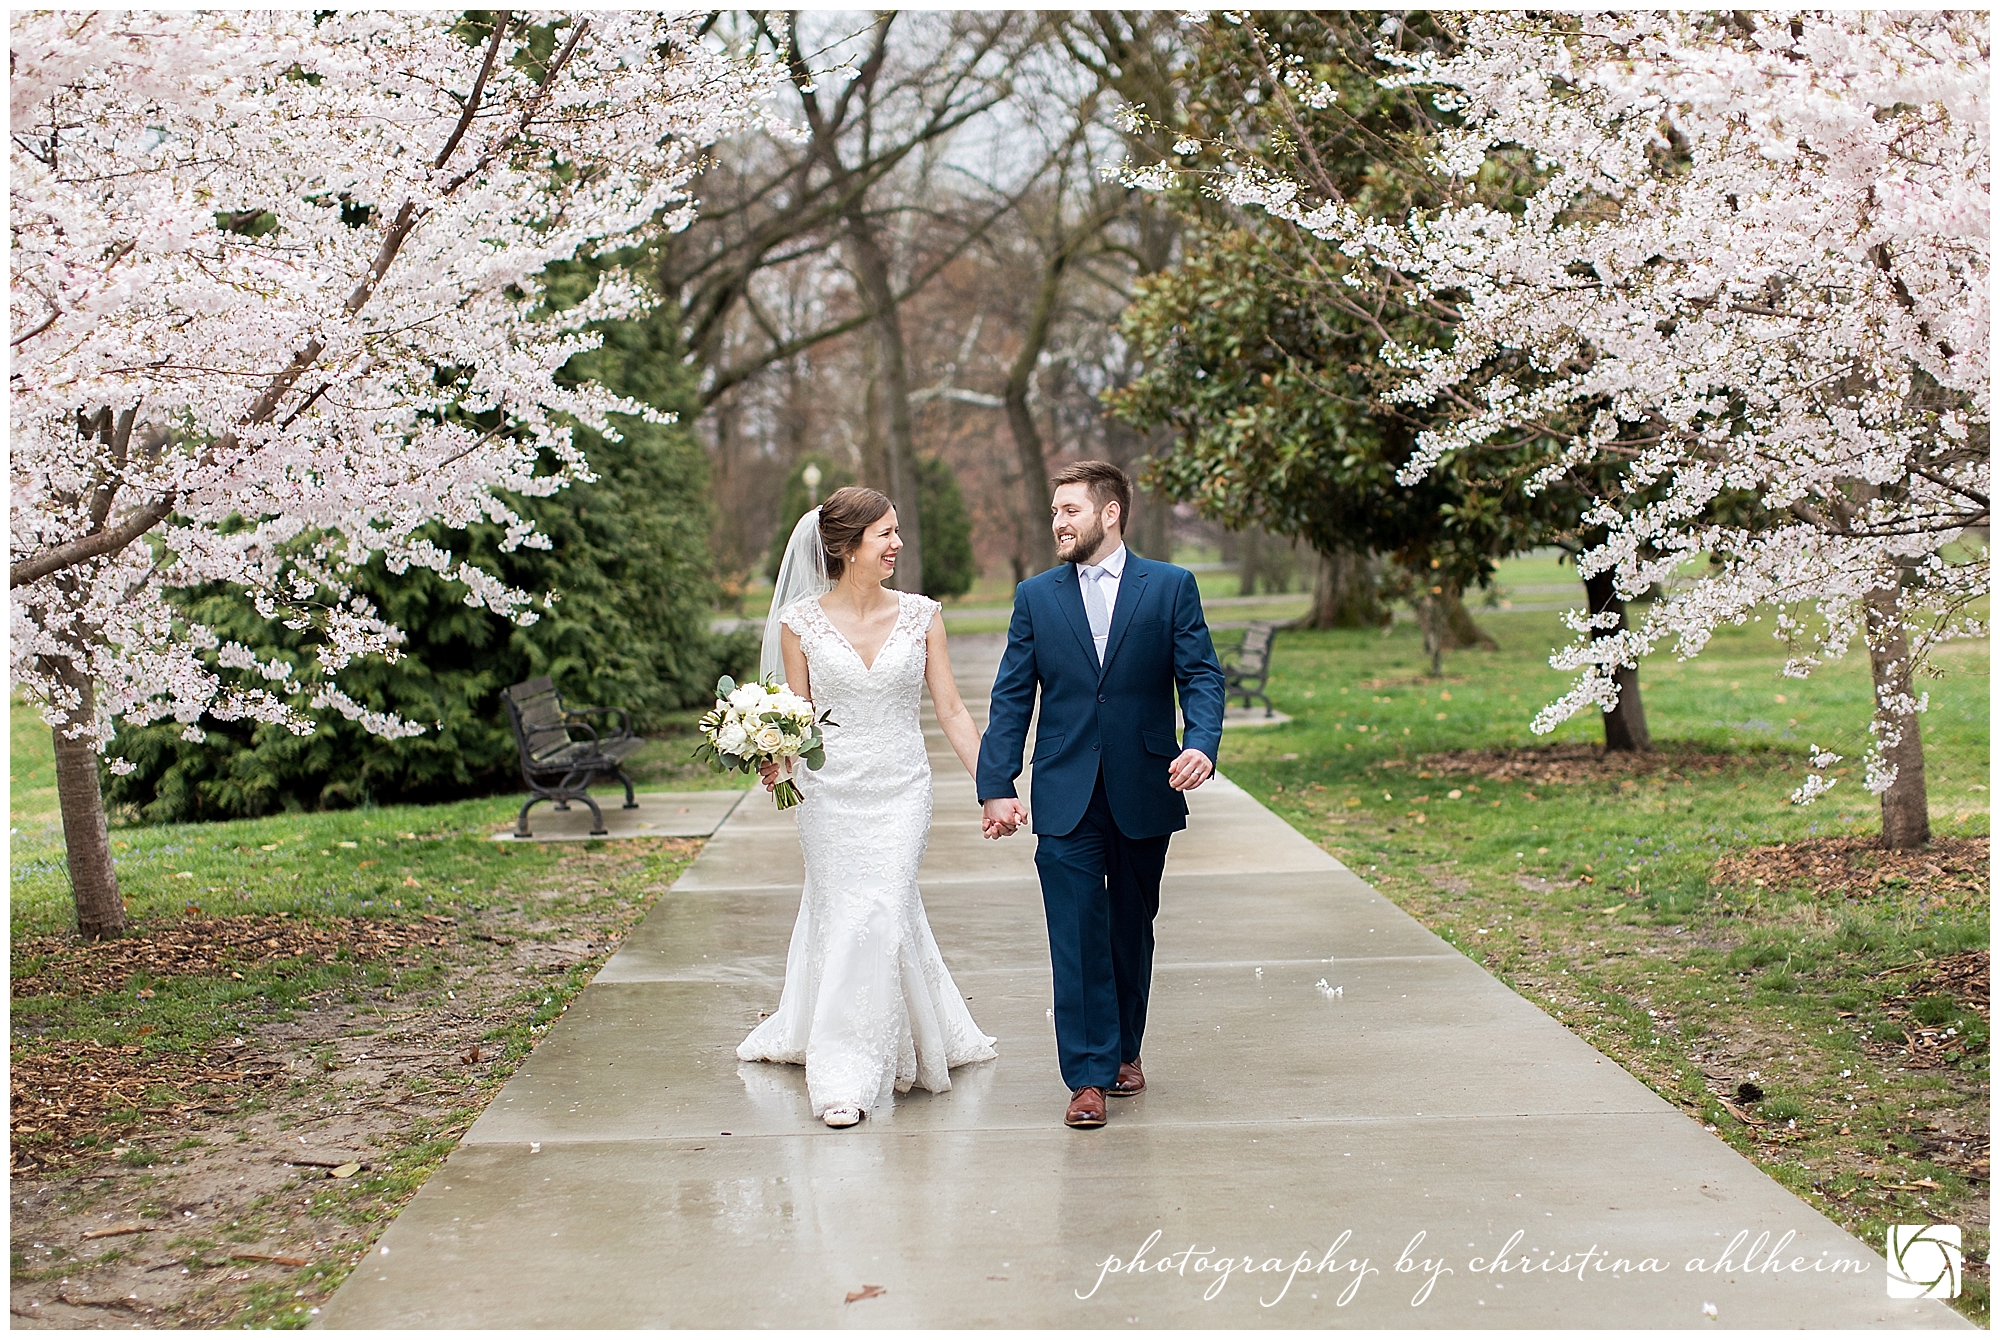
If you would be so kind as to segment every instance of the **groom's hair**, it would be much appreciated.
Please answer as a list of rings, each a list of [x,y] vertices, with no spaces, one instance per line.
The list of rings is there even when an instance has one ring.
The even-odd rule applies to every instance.
[[[1114,464],[1102,461],[1086,460],[1069,464],[1050,479],[1052,489],[1071,484],[1086,485],[1094,506],[1101,512],[1106,503],[1116,501],[1120,507],[1120,525],[1122,530],[1129,520],[1131,512],[1132,483],[1125,472]]]

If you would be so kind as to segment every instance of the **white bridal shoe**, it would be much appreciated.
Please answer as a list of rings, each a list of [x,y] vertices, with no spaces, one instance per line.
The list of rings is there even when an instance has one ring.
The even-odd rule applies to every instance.
[[[862,1110],[854,1106],[834,1106],[826,1109],[823,1115],[823,1119],[826,1125],[833,1128],[851,1127],[859,1123],[863,1116]]]

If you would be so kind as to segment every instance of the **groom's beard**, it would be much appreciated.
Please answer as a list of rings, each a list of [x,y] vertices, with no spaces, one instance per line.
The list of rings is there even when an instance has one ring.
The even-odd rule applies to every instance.
[[[1061,537],[1057,538],[1057,556],[1061,561],[1082,563],[1088,561],[1102,544],[1106,536],[1106,532],[1100,520],[1094,517],[1086,529],[1082,524],[1076,528],[1072,537],[1066,540]]]

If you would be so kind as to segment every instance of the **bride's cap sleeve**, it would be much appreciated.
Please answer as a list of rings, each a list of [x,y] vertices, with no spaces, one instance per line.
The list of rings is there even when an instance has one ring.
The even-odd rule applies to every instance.
[[[780,618],[781,624],[803,639],[807,636],[809,626],[806,605],[813,602],[810,596],[795,601],[786,607]]]

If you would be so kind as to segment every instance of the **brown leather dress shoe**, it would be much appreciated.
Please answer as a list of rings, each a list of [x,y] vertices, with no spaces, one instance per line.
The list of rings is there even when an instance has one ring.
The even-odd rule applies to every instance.
[[[1087,1086],[1074,1092],[1064,1116],[1064,1123],[1070,1127],[1081,1128],[1101,1127],[1106,1124],[1106,1110],[1104,1089],[1094,1086]]]
[[[1132,1061],[1121,1063],[1116,1080],[1107,1092],[1111,1096],[1131,1096],[1144,1091],[1146,1084],[1141,1068],[1139,1058],[1135,1057]]]

